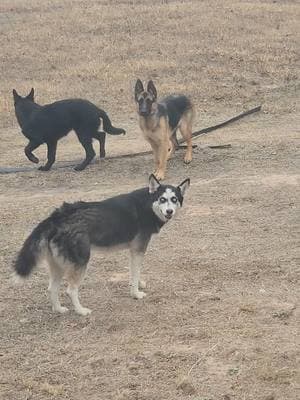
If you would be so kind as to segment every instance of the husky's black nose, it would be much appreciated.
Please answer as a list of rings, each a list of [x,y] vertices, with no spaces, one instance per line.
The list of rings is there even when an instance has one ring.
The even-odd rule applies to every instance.
[[[172,216],[173,212],[173,210],[171,209],[167,209],[166,212],[167,216],[166,214],[167,218],[170,218]]]

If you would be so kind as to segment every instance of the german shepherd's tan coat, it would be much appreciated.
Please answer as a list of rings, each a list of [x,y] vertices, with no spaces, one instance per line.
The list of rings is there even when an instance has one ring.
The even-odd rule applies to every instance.
[[[146,92],[142,83],[138,78],[135,87],[135,99],[138,107],[139,121],[140,127],[146,140],[150,143],[153,151],[155,163],[155,170],[154,174],[158,180],[164,179],[167,165],[167,161],[172,155],[177,145],[176,134],[178,128],[187,143],[187,148],[184,160],[185,163],[190,163],[192,159],[192,135],[193,107],[191,102],[185,95],[178,95],[168,96],[157,103],[157,91],[151,79],[148,83]]]

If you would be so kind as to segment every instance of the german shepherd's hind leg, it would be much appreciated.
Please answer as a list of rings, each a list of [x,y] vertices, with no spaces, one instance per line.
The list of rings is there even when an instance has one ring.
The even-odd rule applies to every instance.
[[[176,137],[176,130],[175,133],[173,133],[170,139],[170,141],[168,151],[168,156],[167,160],[170,160],[174,153],[178,144]]]
[[[106,153],[105,152],[105,143],[106,133],[104,131],[100,131],[93,134],[93,137],[99,141],[100,149],[100,158],[105,158]]]
[[[52,256],[49,256],[48,259],[49,269],[49,273],[50,277],[48,291],[50,292],[50,296],[52,307],[52,311],[60,313],[64,313],[68,311],[68,308],[66,307],[61,306],[61,304],[59,300],[59,292],[60,286],[64,273],[64,269],[54,260]]]
[[[184,158],[184,162],[187,164],[191,162],[192,160],[192,117],[193,117],[191,112],[187,113],[189,114],[183,116],[179,126],[180,131],[187,144],[187,149]]]
[[[25,147],[24,151],[27,158],[32,162],[37,164],[38,162],[39,164],[39,159],[31,152],[40,146],[40,143],[35,143],[37,142],[30,141],[26,147]]]
[[[38,168],[41,171],[46,171],[50,170],[55,161],[56,156],[57,142],[58,141],[52,141],[47,143],[47,162],[45,165]]]
[[[67,293],[69,296],[73,304],[76,313],[84,316],[88,315],[92,312],[89,308],[83,307],[80,303],[78,295],[78,292],[80,284],[85,274],[86,268],[86,266],[70,266],[68,270],[67,271],[67,278],[68,284]]]
[[[92,137],[87,135],[85,132],[81,131],[76,131],[76,133],[80,142],[84,148],[86,153],[86,157],[84,161],[76,166],[74,169],[78,171],[84,170],[88,164],[92,161],[95,156],[96,155],[92,145]]]

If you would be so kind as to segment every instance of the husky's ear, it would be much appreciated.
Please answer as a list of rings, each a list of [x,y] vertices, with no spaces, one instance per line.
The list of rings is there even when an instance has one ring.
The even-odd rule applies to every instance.
[[[184,197],[184,195],[186,191],[190,185],[190,179],[188,178],[186,179],[178,185],[178,187],[180,191],[182,196]]]
[[[14,88],[13,90],[13,94],[14,102],[18,102],[16,101],[19,100],[21,97]]]
[[[135,86],[135,99],[137,102],[139,94],[140,94],[145,91],[144,90],[144,89],[142,81],[139,79],[137,79]]]
[[[160,183],[159,182],[153,174],[151,174],[149,178],[149,193],[155,193],[160,186]]]
[[[154,100],[155,102],[157,98],[157,91],[155,86],[152,80],[151,79],[148,83],[147,87],[147,91],[153,96]]]
[[[26,97],[26,99],[28,99],[32,101],[34,101],[34,88],[32,88],[30,92]]]

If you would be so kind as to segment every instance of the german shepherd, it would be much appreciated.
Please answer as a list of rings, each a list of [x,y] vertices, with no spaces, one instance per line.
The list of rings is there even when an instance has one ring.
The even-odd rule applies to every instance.
[[[31,152],[45,142],[47,145],[47,163],[38,169],[42,171],[48,171],[55,161],[57,145],[58,140],[65,136],[73,129],[86,152],[86,159],[76,166],[75,170],[80,171],[86,168],[95,156],[95,152],[92,145],[93,138],[97,139],[100,144],[100,158],[105,157],[105,137],[106,133],[114,135],[125,134],[125,130],[113,127],[107,114],[92,103],[86,100],[80,99],[70,99],[58,101],[47,105],[42,106],[34,102],[34,89],[32,88],[29,94],[22,98],[15,89],[13,91],[15,114],[24,136],[29,139],[29,143],[25,148],[25,154],[29,160],[36,164],[40,160]],[[103,131],[98,131],[100,124],[100,118],[103,122]]]
[[[192,159],[192,131],[193,109],[191,101],[185,95],[172,95],[164,98],[158,102],[157,99],[157,92],[154,84],[152,80],[148,82],[146,92],[144,89],[143,84],[139,78],[135,86],[135,100],[137,104],[139,117],[139,124],[145,138],[150,144],[153,150],[155,162],[155,170],[154,174],[158,180],[164,179],[166,169],[167,161],[172,155],[177,145],[176,132],[178,128],[187,143],[187,148],[184,160],[185,163],[190,163]]]
[[[47,218],[38,224],[25,241],[14,265],[16,277],[25,278],[29,276],[36,265],[45,258],[48,262],[50,278],[49,289],[53,311],[63,313],[67,311],[66,307],[61,306],[59,299],[59,289],[62,278],[66,275],[69,285],[67,290],[76,312],[82,315],[87,315],[92,311],[80,305],[78,295],[78,288],[87,268],[92,248],[116,250],[116,247],[128,248],[131,256],[130,269],[130,289],[132,298],[141,299],[147,294],[139,289],[145,287],[145,283],[140,280],[140,269],[148,245],[153,234],[158,233],[163,226],[173,218],[182,205],[185,193],[190,184],[190,180],[186,179],[177,186],[161,185],[153,175],[150,175],[148,187],[107,199],[100,202],[79,202],[72,204],[65,203]]]

